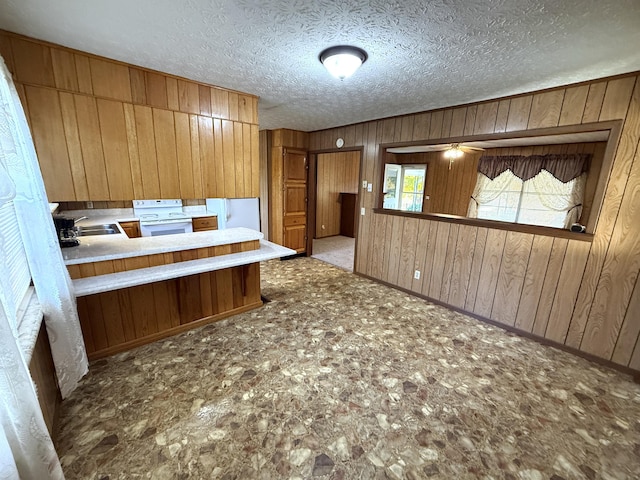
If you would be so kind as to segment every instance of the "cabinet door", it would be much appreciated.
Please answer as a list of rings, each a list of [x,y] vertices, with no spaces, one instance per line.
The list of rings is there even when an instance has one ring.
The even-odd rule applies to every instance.
[[[130,238],[136,238],[141,236],[140,228],[140,224],[136,220],[131,222],[120,222],[120,225],[125,232],[126,235]]]
[[[218,226],[217,217],[215,216],[208,217],[201,217],[192,219],[192,226],[194,232],[202,231],[217,230]]]
[[[306,252],[307,224],[307,163],[306,152],[285,149],[283,161],[283,178],[284,182],[283,209],[284,246],[291,248],[300,253]]]

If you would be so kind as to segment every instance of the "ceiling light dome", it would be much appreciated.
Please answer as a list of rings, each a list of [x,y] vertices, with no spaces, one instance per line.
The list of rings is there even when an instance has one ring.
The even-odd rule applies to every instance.
[[[320,53],[319,58],[321,62],[333,76],[342,80],[349,77],[366,61],[368,57],[366,52],[358,47],[350,46],[335,46],[326,49]]]

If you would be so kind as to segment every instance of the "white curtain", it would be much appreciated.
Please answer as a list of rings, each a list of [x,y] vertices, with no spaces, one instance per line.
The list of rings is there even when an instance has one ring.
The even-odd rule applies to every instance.
[[[582,213],[582,204],[584,196],[584,191],[586,183],[586,173],[565,183],[559,180],[546,170],[542,170],[540,173],[525,183],[525,193],[534,192],[542,205],[548,209],[558,212],[567,212],[564,222],[564,228],[570,228],[572,224],[577,223]]]
[[[57,240],[35,151],[24,113],[10,73],[0,57],[0,169],[5,175],[0,181],[4,184],[0,191],[15,189],[14,204],[37,296],[43,310],[58,380],[63,398],[71,393],[88,369],[88,363],[71,283]],[[15,471],[19,472],[20,478],[31,479],[64,479],[56,453],[46,428],[28,369],[10,326],[4,308],[0,308],[0,421],[2,428],[0,436],[2,479],[6,470],[6,478],[15,478]],[[14,187],[5,188],[10,182]]]
[[[43,310],[54,362],[62,396],[67,397],[76,387],[79,381],[88,372],[88,363],[70,278],[64,263],[56,235],[36,154],[24,113],[9,71],[2,60],[1,66],[0,91],[0,159],[14,184],[16,192],[14,203],[37,296]]]
[[[10,326],[4,307],[0,303],[0,479],[65,479],[55,450],[44,421],[33,383],[23,356]]]
[[[501,194],[510,186],[513,180],[517,178],[509,169],[502,173],[492,180],[480,172],[477,175],[477,180],[470,202],[468,212],[468,217],[474,218],[478,218],[478,207],[489,203],[496,199]]]
[[[517,217],[515,221],[519,222],[555,226],[559,228],[568,228],[579,220],[581,215],[587,174],[585,173],[576,178],[564,183],[545,170],[541,170],[535,177],[523,182],[511,170],[507,170],[492,180],[481,173],[477,173],[477,182],[469,204],[468,217],[477,218],[479,208],[495,200],[511,186],[519,182],[519,187],[522,191],[522,196],[518,212],[513,212]],[[540,211],[545,209],[558,214],[545,215]],[[530,211],[538,213],[529,218],[526,214]]]

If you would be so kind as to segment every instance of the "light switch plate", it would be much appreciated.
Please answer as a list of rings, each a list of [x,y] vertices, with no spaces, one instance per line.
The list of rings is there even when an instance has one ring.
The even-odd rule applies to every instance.
[[[372,192],[372,185],[370,182],[367,186],[367,190],[368,192]]]
[[[420,273],[422,273],[418,270],[415,270],[414,275],[414,279],[419,280],[420,278]]]
[[[367,181],[365,180],[363,180],[363,188],[367,188]]]
[[[361,216],[364,216],[365,214],[365,207],[362,207],[361,210]]]

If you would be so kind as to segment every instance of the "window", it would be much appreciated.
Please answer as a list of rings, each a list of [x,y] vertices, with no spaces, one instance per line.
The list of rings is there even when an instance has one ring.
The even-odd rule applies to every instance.
[[[422,208],[426,175],[426,165],[408,165],[386,164],[385,168],[383,208],[393,209],[405,211],[421,212]]]
[[[545,170],[527,181],[523,181],[508,169],[492,180],[479,173],[474,198],[477,205],[477,218],[560,228],[568,228],[573,223],[577,222],[580,216],[586,178],[586,173],[565,183],[559,180]],[[473,199],[470,214],[473,207]]]
[[[9,201],[3,204],[0,208],[0,251],[2,257],[1,273],[3,286],[0,290],[0,299],[13,329],[17,332],[17,312],[21,305],[31,281],[31,276],[24,247],[21,238],[13,202]]]

